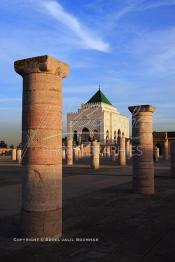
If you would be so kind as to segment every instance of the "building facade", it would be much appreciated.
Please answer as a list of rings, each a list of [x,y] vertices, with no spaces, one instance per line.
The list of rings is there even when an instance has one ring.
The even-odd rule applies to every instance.
[[[153,142],[154,146],[158,147],[159,148],[159,152],[160,156],[164,156],[166,152],[166,149],[169,156],[170,154],[170,150],[172,141],[173,142],[175,142],[175,133],[174,131],[170,131],[168,132],[153,132]]]
[[[127,138],[129,137],[129,119],[125,116],[120,113],[111,103],[102,92],[100,88],[91,99],[86,103],[81,105],[77,112],[69,113],[67,115],[67,130],[68,134],[72,134],[74,141],[85,143],[96,139],[102,143],[117,143],[118,136],[123,136]]]

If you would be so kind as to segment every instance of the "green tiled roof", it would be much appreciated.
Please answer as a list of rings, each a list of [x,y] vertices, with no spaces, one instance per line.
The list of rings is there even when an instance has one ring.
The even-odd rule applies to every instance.
[[[100,89],[91,97],[91,99],[86,103],[104,103],[110,105],[112,105],[110,102],[102,92]]]

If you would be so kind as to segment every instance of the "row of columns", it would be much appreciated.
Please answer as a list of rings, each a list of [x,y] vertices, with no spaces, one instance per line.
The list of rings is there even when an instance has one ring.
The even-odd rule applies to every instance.
[[[23,77],[23,101],[22,124],[22,145],[23,153],[22,164],[24,168],[22,187],[21,231],[22,236],[27,237],[60,237],[62,233],[62,135],[62,79],[68,75],[68,65],[46,55],[38,57],[26,59],[15,62],[15,71]],[[150,194],[154,194],[154,177],[153,154],[152,123],[152,117],[155,107],[147,105],[128,107],[132,115],[132,129],[133,137],[132,141],[135,152],[133,155],[133,188],[136,193]],[[91,166],[97,170],[99,167],[99,160],[100,146],[98,142],[94,141],[92,145]],[[119,161],[120,165],[125,165],[126,161],[125,142],[125,138],[121,137],[119,140]],[[67,166],[73,165],[72,138],[68,135],[67,145],[68,149],[67,154]],[[172,160],[172,167],[175,168],[175,156]],[[173,156],[175,155],[175,146],[171,148]],[[74,156],[78,158],[76,149]],[[109,148],[105,154],[110,154]]]
[[[112,158],[113,161],[115,161],[117,157],[119,165],[122,166],[126,165],[126,156],[128,160],[129,159],[132,157],[132,146],[128,140],[126,144],[126,140],[123,136],[119,139],[118,152],[116,155],[116,147],[114,146],[112,147],[109,145],[104,146],[104,147],[102,155],[105,158]],[[85,155],[84,150],[84,145],[82,144],[73,148],[73,144],[72,139],[69,139],[68,137],[67,144],[67,149],[64,147],[63,146],[62,152],[62,156],[63,160],[66,160],[66,154],[67,156],[67,166],[72,166],[73,164],[73,158],[76,162],[80,159],[88,155]],[[92,149],[93,147],[93,141],[91,144],[91,151],[89,156],[91,156],[93,151]],[[100,143],[99,145],[99,157],[100,155]],[[126,147],[127,144],[127,149]]]
[[[14,148],[13,150],[12,148],[12,160],[14,161],[18,160],[16,161],[21,162],[22,155],[22,151],[23,150]]]

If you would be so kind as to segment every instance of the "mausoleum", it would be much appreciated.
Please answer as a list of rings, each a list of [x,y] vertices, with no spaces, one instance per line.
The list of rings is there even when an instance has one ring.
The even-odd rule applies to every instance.
[[[72,134],[75,141],[85,143],[90,141],[95,140],[99,141],[103,143],[117,143],[118,136],[123,136],[127,138],[129,137],[129,119],[118,111],[118,110],[108,99],[103,93],[100,88],[86,103],[81,105],[77,112],[72,112],[67,114],[67,128],[68,134]]]

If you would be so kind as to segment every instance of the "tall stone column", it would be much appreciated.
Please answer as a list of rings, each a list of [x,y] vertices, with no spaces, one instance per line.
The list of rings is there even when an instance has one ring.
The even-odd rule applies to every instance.
[[[83,159],[84,155],[84,145],[82,144],[80,146],[81,152],[81,156]]]
[[[66,158],[66,151],[64,147],[62,149],[62,160],[65,160]]]
[[[17,149],[17,160],[20,164],[22,155],[22,150],[21,149]]]
[[[127,159],[130,159],[130,140],[127,140],[126,145],[126,151]]]
[[[112,152],[112,160],[115,161],[116,159],[116,149],[113,149]]]
[[[110,158],[111,156],[111,150],[110,145],[107,145],[107,158]]]
[[[22,234],[25,237],[46,237],[61,236],[62,232],[62,79],[68,75],[68,65],[65,64],[49,56],[46,55],[17,61],[14,64],[16,72],[23,77],[23,101],[22,124],[22,141],[23,157],[22,162],[24,169],[22,188],[22,214],[21,218]]]
[[[175,142],[171,142],[171,148],[170,146],[171,152],[171,162],[170,160],[171,166],[171,176],[174,177],[175,177]]]
[[[133,106],[129,107],[129,110],[132,114],[132,123],[133,157],[133,188],[134,192],[146,194],[154,194],[154,173],[153,152],[153,148],[152,123],[153,113],[156,109],[150,105],[141,105],[139,106]]]
[[[73,149],[74,157],[75,161],[78,161],[79,159],[79,147],[77,146],[74,148]]]
[[[81,148],[79,146],[78,155],[78,156],[79,161],[82,157]]]
[[[154,158],[156,162],[158,161],[159,157],[159,148],[155,146],[153,151],[154,153]]]
[[[164,145],[164,159],[167,160],[169,159],[168,148],[168,140],[169,139],[165,138]]]
[[[130,141],[129,150],[129,155],[131,159],[132,157],[132,143]]]
[[[15,161],[17,160],[17,150],[18,149],[14,148],[12,150],[12,160]]]
[[[91,154],[91,167],[95,169],[99,169],[99,162],[100,148],[100,144],[96,141],[94,141],[92,142],[91,151],[92,149]]]
[[[67,142],[67,166],[72,166],[73,164],[73,141],[71,137],[68,137]]]
[[[103,151],[103,155],[105,159],[107,155],[107,148],[105,144]]]
[[[119,137],[119,153],[118,162],[120,166],[125,166],[126,164],[126,150],[125,137]]]

